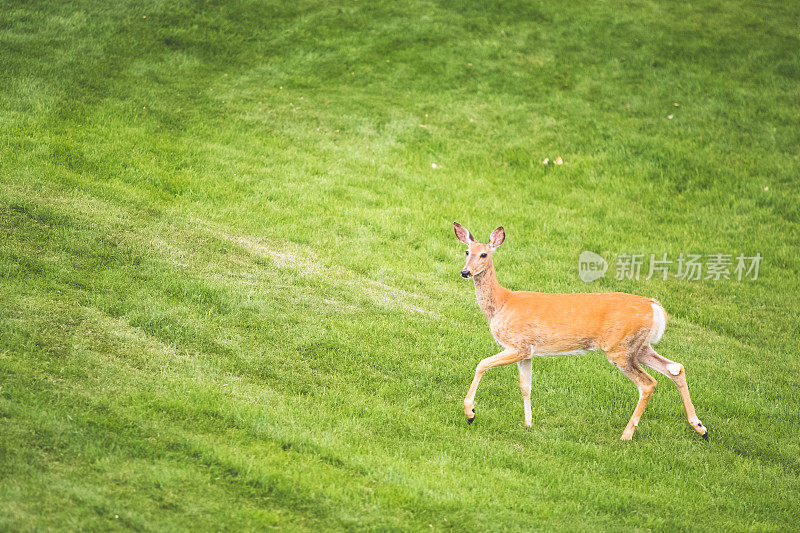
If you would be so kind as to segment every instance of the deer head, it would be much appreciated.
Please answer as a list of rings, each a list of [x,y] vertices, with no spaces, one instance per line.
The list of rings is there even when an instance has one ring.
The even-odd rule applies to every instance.
[[[492,254],[503,242],[505,238],[505,232],[503,226],[499,227],[492,232],[488,243],[481,243],[476,241],[469,231],[458,223],[454,221],[454,228],[456,236],[459,241],[467,245],[466,256],[466,263],[461,272],[462,278],[469,278],[478,275],[492,265]]]

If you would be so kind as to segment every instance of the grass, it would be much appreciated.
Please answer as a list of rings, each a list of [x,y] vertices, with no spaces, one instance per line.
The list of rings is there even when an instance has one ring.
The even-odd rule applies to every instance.
[[[9,530],[546,530],[791,530],[800,520],[800,398],[797,392],[800,295],[799,77],[797,5],[777,2],[392,2],[78,2],[3,2],[0,11],[0,406],[0,529]],[[533,428],[525,431],[515,368],[487,372],[477,396],[478,422],[467,428],[460,405],[479,359],[497,352],[469,282],[459,279],[463,250],[451,231],[455,219],[482,239],[502,223],[509,238],[494,259],[501,282],[510,288],[559,292],[620,290],[657,297],[673,317],[658,351],[686,366],[694,402],[712,437],[706,444],[686,424],[676,389],[663,376],[632,443],[617,441],[637,399],[634,388],[599,354],[534,362]],[[604,253],[760,253],[764,258],[757,281],[616,280],[612,274],[588,286],[576,276],[577,256],[586,249]],[[540,164],[562,155],[565,166]]]

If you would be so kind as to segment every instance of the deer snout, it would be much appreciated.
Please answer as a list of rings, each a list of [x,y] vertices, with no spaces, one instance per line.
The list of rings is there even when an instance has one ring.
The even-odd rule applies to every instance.
[[[464,278],[469,278],[471,275],[470,271],[465,269],[461,271],[461,276]]]

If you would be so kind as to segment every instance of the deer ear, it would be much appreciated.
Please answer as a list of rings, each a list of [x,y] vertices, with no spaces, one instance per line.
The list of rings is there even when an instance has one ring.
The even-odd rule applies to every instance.
[[[468,245],[473,242],[475,242],[475,240],[469,231],[458,223],[454,221],[454,226],[455,234],[459,241],[463,243]]]
[[[489,243],[493,250],[500,246],[504,242],[505,238],[505,232],[502,226],[492,232]]]

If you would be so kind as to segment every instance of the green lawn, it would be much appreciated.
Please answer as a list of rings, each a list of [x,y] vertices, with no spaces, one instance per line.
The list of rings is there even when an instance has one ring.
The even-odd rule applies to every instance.
[[[800,4],[777,2],[313,1],[0,2],[0,530],[439,530],[673,530],[783,531],[800,528],[800,323]],[[557,292],[628,291],[660,299],[672,319],[657,351],[685,365],[695,406],[712,439],[706,443],[687,425],[676,388],[663,376],[632,442],[618,441],[637,400],[636,388],[598,353],[533,361],[533,429],[525,429],[515,366],[487,372],[476,397],[478,422],[467,427],[461,406],[478,360],[499,351],[475,302],[472,282],[460,279],[464,250],[452,232],[456,219],[483,241],[500,224],[509,237],[494,257],[499,279],[509,288]],[[758,280],[614,279],[614,256],[635,253],[763,255]],[[578,276],[577,257],[585,249],[612,260],[607,276],[587,286]],[[541,164],[560,155],[566,165]]]

